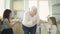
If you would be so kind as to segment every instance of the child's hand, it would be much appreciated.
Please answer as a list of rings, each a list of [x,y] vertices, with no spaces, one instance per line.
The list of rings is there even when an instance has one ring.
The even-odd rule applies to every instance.
[[[15,21],[15,23],[20,23],[20,21]]]

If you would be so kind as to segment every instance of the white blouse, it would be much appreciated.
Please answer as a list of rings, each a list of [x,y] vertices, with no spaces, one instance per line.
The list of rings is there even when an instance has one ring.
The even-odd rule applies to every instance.
[[[39,16],[36,14],[33,18],[29,13],[28,11],[26,14],[25,12],[23,19],[22,24],[27,27],[32,27],[37,24],[38,20],[39,20]]]
[[[57,34],[57,29],[56,25],[52,25],[52,27],[48,24],[41,24],[41,28],[40,26],[41,30],[41,34],[46,34],[44,33],[49,34],[48,31],[49,33],[49,28],[51,28],[51,32],[50,30],[51,34]],[[45,26],[44,27],[44,25],[45,25]]]

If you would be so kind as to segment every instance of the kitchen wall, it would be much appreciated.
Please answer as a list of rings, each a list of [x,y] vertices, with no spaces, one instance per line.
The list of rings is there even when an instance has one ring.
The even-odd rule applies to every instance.
[[[58,31],[60,31],[60,0],[51,0],[52,4],[51,2],[52,6],[52,16],[56,17],[58,24]]]
[[[52,0],[52,15],[55,16],[58,22],[60,21],[60,0]]]
[[[25,10],[24,12],[24,0],[15,0],[11,3],[13,3],[12,6],[13,11],[15,19],[16,18],[18,18],[22,20]]]

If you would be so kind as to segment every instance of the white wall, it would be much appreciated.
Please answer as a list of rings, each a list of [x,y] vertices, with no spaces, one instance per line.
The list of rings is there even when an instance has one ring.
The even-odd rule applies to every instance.
[[[24,9],[26,12],[29,8],[28,9],[29,4],[28,6],[29,2],[28,0],[24,0]]]
[[[2,17],[4,9],[4,0],[0,0],[0,16]]]
[[[4,2],[5,6],[5,9],[10,9],[11,8],[10,5],[11,7],[10,2],[12,0],[5,0],[5,4]]]
[[[10,9],[10,0],[0,0],[0,15],[2,18],[4,10],[6,9]]]

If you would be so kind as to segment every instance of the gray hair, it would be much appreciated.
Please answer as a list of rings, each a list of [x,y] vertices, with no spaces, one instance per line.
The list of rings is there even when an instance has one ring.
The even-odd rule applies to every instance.
[[[32,6],[30,9],[30,11],[33,10],[37,10],[37,7],[36,6]]]

